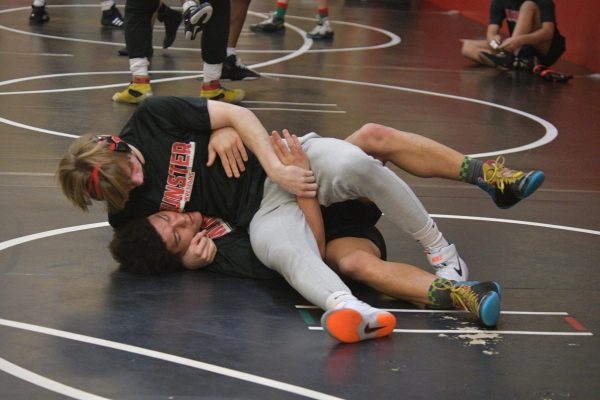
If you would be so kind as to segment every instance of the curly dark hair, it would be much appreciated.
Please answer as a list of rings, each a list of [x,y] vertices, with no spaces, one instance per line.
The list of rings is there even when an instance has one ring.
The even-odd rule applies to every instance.
[[[119,262],[121,271],[138,274],[146,275],[167,273],[181,270],[183,267],[181,260],[178,256],[168,252],[167,248],[161,237],[156,230],[151,224],[147,218],[140,218],[127,223],[126,225],[115,230],[109,248],[114,259]]]

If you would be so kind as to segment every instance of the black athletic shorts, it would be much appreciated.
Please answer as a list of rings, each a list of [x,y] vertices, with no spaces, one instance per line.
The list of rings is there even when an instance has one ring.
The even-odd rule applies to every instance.
[[[564,37],[560,34],[556,33],[553,38],[550,48],[547,54],[543,54],[536,50],[535,54],[540,64],[546,66],[550,66],[554,64],[566,50],[566,41]]]
[[[366,203],[359,200],[350,200],[345,202],[333,204],[328,207],[321,207],[323,215],[325,230],[326,242],[343,237],[352,237],[368,239],[380,249],[381,257],[384,261],[387,256],[386,246],[383,236],[375,226],[382,214],[378,207],[372,203]]]
[[[381,215],[381,211],[372,203],[366,203],[356,200],[352,200],[322,208],[325,227],[326,242],[343,237],[351,237],[364,238],[370,240],[379,248],[382,259],[386,260],[386,245],[383,237],[375,226]],[[260,262],[252,250],[248,233],[243,229],[236,229],[228,234],[214,241],[218,250],[214,262],[203,269],[209,271],[215,272],[230,276],[247,278],[266,279],[281,277],[281,275]]]

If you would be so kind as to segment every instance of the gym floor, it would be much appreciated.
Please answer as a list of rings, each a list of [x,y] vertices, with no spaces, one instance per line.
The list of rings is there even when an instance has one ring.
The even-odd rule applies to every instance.
[[[227,84],[247,90],[245,106],[254,110],[268,129],[288,128],[299,135],[311,131],[342,139],[368,121],[422,134],[484,160],[503,154],[512,168],[545,170],[546,182],[532,197],[508,210],[499,210],[480,189],[456,182],[417,178],[397,171],[414,189],[448,238],[456,243],[475,280],[496,280],[503,285],[503,314],[496,330],[481,330],[465,312],[431,312],[353,284],[354,293],[374,306],[390,309],[398,318],[397,330],[389,338],[350,345],[339,344],[320,329],[320,311],[311,306],[282,280],[263,281],[231,278],[197,271],[144,279],[119,273],[106,247],[111,235],[102,206],[84,214],[71,206],[58,190],[53,171],[72,138],[87,132],[117,133],[136,106],[112,103],[111,95],[129,82],[127,59],[116,55],[124,43],[123,31],[101,28],[98,0],[51,0],[47,7],[51,20],[43,26],[29,25],[30,0],[3,0],[0,9],[0,187],[0,398],[13,399],[197,399],[434,399],[593,399],[600,393],[599,339],[600,317],[598,312],[600,272],[598,267],[600,224],[600,134],[600,81],[587,69],[561,60],[555,67],[576,77],[567,84],[552,84],[530,75],[474,66],[460,56],[460,38],[482,37],[485,27],[417,0],[330,0],[330,13],[335,33],[334,41],[314,44],[303,35],[314,27],[314,0],[291,0],[285,35],[252,34],[248,28],[273,8],[273,0],[254,0],[238,48],[243,61],[265,75],[258,81]],[[165,31],[156,25],[152,78],[155,95],[198,95],[201,64],[198,42],[185,41],[181,30],[172,49],[159,48]],[[426,266],[426,259],[413,239],[393,228],[384,217],[379,224],[388,244],[390,259]]]

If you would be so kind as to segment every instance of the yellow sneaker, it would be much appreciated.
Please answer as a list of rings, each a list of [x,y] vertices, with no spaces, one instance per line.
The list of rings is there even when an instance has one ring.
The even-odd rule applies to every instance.
[[[112,100],[116,102],[125,103],[137,104],[141,102],[148,97],[153,95],[152,89],[150,83],[131,83],[124,91],[118,92],[113,95]]]
[[[230,103],[239,103],[244,99],[245,93],[242,89],[227,89],[221,85],[219,81],[212,81],[208,84],[203,84],[201,89],[200,96],[206,98],[210,100],[216,100],[225,102]]]

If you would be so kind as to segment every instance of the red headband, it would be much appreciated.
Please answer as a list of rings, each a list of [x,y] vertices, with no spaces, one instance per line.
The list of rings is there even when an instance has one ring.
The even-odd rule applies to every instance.
[[[87,191],[91,197],[97,200],[101,200],[102,196],[100,184],[99,171],[101,164],[96,165],[91,172],[89,180],[88,178]]]

